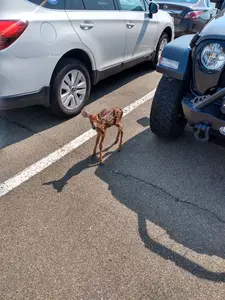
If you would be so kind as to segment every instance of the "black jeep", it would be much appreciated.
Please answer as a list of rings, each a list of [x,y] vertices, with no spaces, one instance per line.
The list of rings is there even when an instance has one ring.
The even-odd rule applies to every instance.
[[[168,138],[177,138],[182,134],[187,123],[193,128],[194,134],[197,139],[202,141],[206,141],[212,136],[219,135],[225,137],[225,9],[221,9],[218,13],[204,28],[201,32],[194,35],[188,35],[180,37],[167,44],[163,51],[157,67],[157,71],[163,74],[156,91],[152,104],[150,116],[150,126],[153,133],[161,137]],[[220,10],[223,4],[222,1],[212,0]]]

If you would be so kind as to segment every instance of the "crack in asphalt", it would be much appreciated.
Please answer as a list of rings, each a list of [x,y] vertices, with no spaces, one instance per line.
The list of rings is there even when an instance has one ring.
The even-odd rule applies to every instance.
[[[13,121],[5,117],[0,116],[1,119],[6,121],[14,125],[15,125],[20,128],[25,129],[33,134],[38,134],[39,136],[39,133],[19,123],[15,121]]]
[[[13,121],[5,117],[0,116],[0,120],[1,119],[10,123],[17,126],[18,127],[24,129],[28,131],[33,135],[37,135],[45,140],[51,141],[52,142],[56,144],[60,147],[64,146],[62,145],[54,140],[53,140],[50,138],[44,137],[40,132],[36,131],[35,132],[32,128],[31,130],[30,128],[15,121]]]
[[[206,208],[204,208],[194,203],[189,202],[181,199],[173,195],[169,192],[165,190],[161,187],[155,184],[149,182],[143,179],[142,179],[130,174],[125,174],[119,171],[107,167],[107,170],[121,176],[125,178],[129,178],[129,177],[138,181],[154,188],[158,190],[172,198],[175,202],[180,203],[186,204],[190,206],[194,207],[209,214],[215,218],[220,222],[224,224],[225,224],[225,220],[224,220],[218,216],[218,215]]]

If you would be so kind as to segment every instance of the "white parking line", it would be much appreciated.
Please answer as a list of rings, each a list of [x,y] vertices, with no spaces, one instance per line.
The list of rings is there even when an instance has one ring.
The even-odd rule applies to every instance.
[[[87,131],[64,146],[36,162],[14,176],[4,182],[0,184],[0,197],[5,195],[31,178],[45,169],[65,156],[89,140],[96,135],[96,131],[91,129]],[[152,98],[155,93],[155,89],[150,92],[144,96],[123,109],[124,112],[124,116],[128,114],[141,105]]]

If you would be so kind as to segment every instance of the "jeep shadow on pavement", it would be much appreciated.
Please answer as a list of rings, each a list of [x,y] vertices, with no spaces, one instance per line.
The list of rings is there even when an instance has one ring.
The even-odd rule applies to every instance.
[[[185,136],[174,142],[158,139],[151,134],[148,128],[125,143],[121,153],[114,153],[105,159],[104,166],[100,166],[95,170],[95,175],[108,185],[108,189],[116,200],[120,202],[122,206],[127,208],[137,215],[136,225],[138,230],[137,238],[140,242],[139,247],[145,247],[157,255],[173,263],[183,270],[199,278],[214,282],[225,282],[225,274],[224,270],[225,260],[225,237],[224,174],[225,157],[223,148],[212,143],[204,144],[193,141],[191,132],[185,129]],[[129,227],[122,230],[127,230],[127,235],[129,240]],[[123,217],[122,211],[118,216],[118,220]],[[146,261],[146,268],[150,267]],[[160,231],[156,230],[159,225]]]

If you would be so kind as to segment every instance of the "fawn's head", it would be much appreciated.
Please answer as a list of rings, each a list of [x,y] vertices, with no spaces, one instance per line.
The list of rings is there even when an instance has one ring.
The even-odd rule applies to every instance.
[[[94,114],[91,114],[83,110],[82,112],[82,116],[85,118],[89,118],[91,125],[94,130],[98,127],[99,119],[98,120],[98,115]]]

